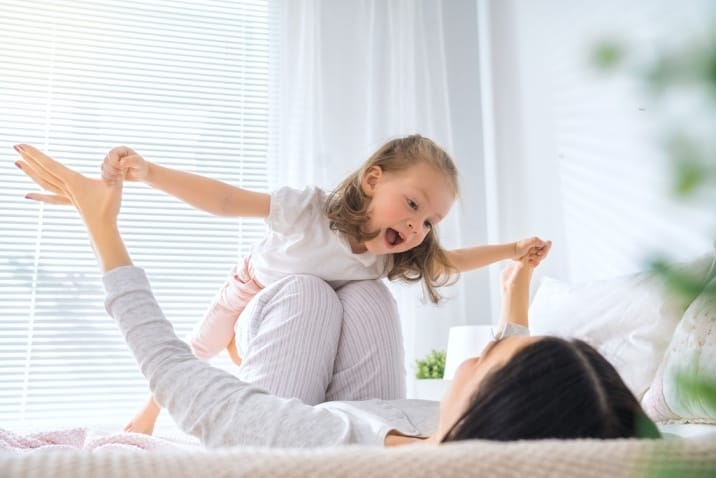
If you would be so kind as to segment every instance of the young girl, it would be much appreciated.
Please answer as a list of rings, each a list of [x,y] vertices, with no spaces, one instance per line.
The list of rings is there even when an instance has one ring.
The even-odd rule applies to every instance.
[[[449,251],[440,248],[435,228],[448,213],[458,193],[457,170],[451,158],[432,141],[418,134],[390,141],[377,150],[359,170],[350,175],[331,194],[313,186],[302,190],[282,188],[270,194],[249,191],[207,178],[166,168],[149,162],[127,147],[118,147],[109,152],[102,165],[104,179],[110,181],[122,180],[142,181],[212,214],[230,217],[264,217],[268,227],[267,234],[233,270],[204,317],[192,334],[190,345],[197,358],[207,360],[226,348],[234,363],[241,364],[242,334],[235,341],[235,325],[246,304],[265,286],[291,274],[309,274],[319,277],[336,289],[350,281],[383,278],[413,282],[421,280],[427,295],[434,304],[441,299],[436,288],[448,284],[461,272],[481,267],[505,259],[518,259],[528,254],[538,254],[547,244],[536,237],[517,242]],[[146,433],[152,432],[161,407],[151,398],[125,430]]]

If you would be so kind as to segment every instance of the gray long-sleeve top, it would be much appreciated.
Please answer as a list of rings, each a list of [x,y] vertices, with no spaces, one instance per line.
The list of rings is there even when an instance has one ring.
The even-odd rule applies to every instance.
[[[279,447],[313,447],[358,444],[383,446],[387,434],[391,429],[410,436],[428,436],[437,429],[438,402],[419,400],[394,400],[338,401],[309,406],[297,399],[281,398],[197,359],[185,342],[179,339],[158,305],[143,269],[124,265],[108,272],[103,277],[106,294],[106,309],[115,318],[157,401],[167,409],[182,430],[199,438],[202,444],[209,447],[244,445]]]

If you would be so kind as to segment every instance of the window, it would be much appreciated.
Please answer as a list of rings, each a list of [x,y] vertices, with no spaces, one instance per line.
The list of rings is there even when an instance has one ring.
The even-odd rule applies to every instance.
[[[30,143],[84,173],[97,176],[102,159],[111,147],[124,144],[134,148],[150,161],[223,180],[250,189],[267,190],[270,42],[271,18],[267,1],[83,0],[4,1],[0,23],[0,225],[0,423],[14,429],[27,427],[124,425],[147,397],[148,389],[117,328],[104,309],[101,276],[81,222],[71,208],[41,205],[22,198],[25,192],[38,190],[14,165],[13,143]],[[263,224],[256,220],[234,220],[211,217],[144,185],[126,184],[120,226],[135,263],[146,268],[160,304],[181,337],[200,319],[234,261],[263,233]],[[230,364],[223,356],[216,363]]]

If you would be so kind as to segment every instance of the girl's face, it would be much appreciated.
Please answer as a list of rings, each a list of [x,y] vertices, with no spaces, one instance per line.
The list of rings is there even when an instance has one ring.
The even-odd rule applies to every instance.
[[[378,166],[371,167],[366,173],[362,182],[362,190],[370,199],[368,224],[364,228],[366,232],[379,231],[377,236],[363,244],[366,250],[377,255],[400,253],[420,245],[432,228],[438,224],[448,213],[455,199],[453,188],[448,178],[436,168],[425,162],[419,162],[408,169],[394,172],[385,172]]]

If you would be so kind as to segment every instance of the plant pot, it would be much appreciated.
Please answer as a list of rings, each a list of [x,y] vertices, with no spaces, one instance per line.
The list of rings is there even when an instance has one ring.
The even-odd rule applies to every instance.
[[[439,401],[442,397],[447,389],[451,381],[440,379],[414,379],[414,388],[412,398],[427,400],[432,400]]]

